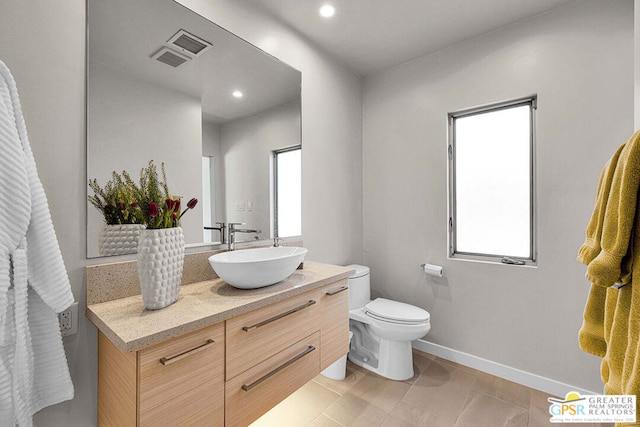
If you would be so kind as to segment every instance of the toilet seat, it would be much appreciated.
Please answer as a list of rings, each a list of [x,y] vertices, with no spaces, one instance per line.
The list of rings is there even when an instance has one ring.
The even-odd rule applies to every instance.
[[[364,306],[365,314],[370,317],[385,322],[409,325],[414,325],[428,323],[430,320],[430,313],[418,307],[408,304],[381,298],[377,298]]]

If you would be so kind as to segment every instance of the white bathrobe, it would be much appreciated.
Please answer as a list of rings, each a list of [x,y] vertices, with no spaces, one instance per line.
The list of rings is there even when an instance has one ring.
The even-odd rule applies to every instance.
[[[74,393],[60,332],[56,313],[65,310],[73,301],[69,281],[53,226],[44,190],[38,176],[34,159],[28,140],[15,82],[8,68],[0,60],[0,426],[32,426],[32,414],[43,408],[72,398]]]

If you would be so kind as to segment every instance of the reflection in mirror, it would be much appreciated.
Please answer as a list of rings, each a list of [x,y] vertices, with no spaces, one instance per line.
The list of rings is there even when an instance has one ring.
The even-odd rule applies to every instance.
[[[136,179],[141,169],[152,159],[158,164],[165,162],[169,189],[185,201],[194,196],[201,200],[194,213],[182,220],[186,244],[224,243],[228,222],[245,223],[248,228],[263,230],[255,239],[264,240],[301,234],[300,217],[300,163],[285,170],[274,162],[275,153],[300,152],[301,136],[301,76],[299,72],[218,26],[171,0],[87,0],[87,176],[103,184],[110,179],[112,171],[127,171]],[[104,219],[98,210],[88,204],[87,225],[87,257],[103,256],[98,249],[98,237],[104,225]],[[244,239],[254,239],[254,235],[245,235]],[[288,201],[276,199],[276,193]]]

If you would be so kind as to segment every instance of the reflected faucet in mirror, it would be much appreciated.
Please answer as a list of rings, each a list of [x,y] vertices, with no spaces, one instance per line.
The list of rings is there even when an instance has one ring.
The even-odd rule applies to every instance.
[[[235,249],[235,233],[254,233],[259,234],[263,231],[256,229],[239,229],[234,226],[240,226],[245,225],[245,223],[228,223],[228,250],[231,251]],[[256,241],[260,237],[256,235]]]
[[[226,233],[226,226],[224,222],[216,222],[216,225],[218,225],[218,227],[209,227],[205,226],[203,230],[214,230],[219,231],[220,235],[220,243],[225,245],[226,241],[225,235]]]

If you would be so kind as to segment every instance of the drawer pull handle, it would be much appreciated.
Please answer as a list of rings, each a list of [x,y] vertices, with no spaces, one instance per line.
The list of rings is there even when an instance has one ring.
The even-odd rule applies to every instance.
[[[291,359],[268,373],[252,383],[248,385],[243,383],[242,388],[244,391],[248,391],[282,370],[316,349],[316,347],[310,344],[307,349],[301,353],[295,356]]]
[[[178,361],[194,353],[200,352],[216,342],[212,339],[207,339],[207,341],[203,344],[183,352],[174,356],[168,357],[164,357],[159,360],[161,364],[165,366]]]
[[[245,326],[242,328],[245,332],[249,332],[258,328],[287,316],[294,313],[304,309],[310,306],[315,304],[317,302],[314,300],[309,300],[308,302],[302,305],[297,307],[273,317],[251,326]]]
[[[331,296],[339,293],[344,291],[348,289],[348,286],[344,285],[346,286],[341,286],[340,288],[330,291],[326,292],[326,296],[327,295]]]

